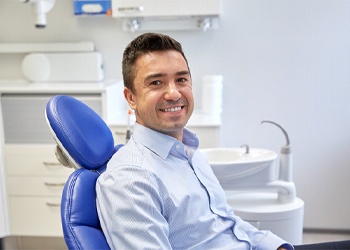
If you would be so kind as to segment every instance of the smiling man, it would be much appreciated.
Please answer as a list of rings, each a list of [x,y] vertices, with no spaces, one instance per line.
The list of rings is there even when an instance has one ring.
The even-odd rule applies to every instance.
[[[182,131],[192,113],[194,108],[194,104],[192,92],[192,84],[191,77],[187,63],[185,59],[181,53],[175,50],[166,50],[164,51],[154,51],[150,53],[146,53],[138,57],[134,66],[136,73],[133,83],[133,87],[124,89],[124,95],[130,106],[135,112],[137,123],[154,130],[172,136],[179,140],[182,140]]]
[[[210,166],[198,149],[199,142],[195,134],[185,128],[194,108],[191,73],[180,43],[166,35],[148,33],[139,36],[128,45],[123,54],[124,95],[130,107],[135,111],[136,121],[133,134],[129,142],[116,153],[109,162],[106,170],[98,179],[96,188],[97,194],[97,204],[101,225],[109,245],[113,249],[157,249],[161,250],[176,249],[196,249],[200,250],[241,249],[292,249],[293,247],[269,231],[260,231],[236,216],[226,201],[225,193],[212,171]]]

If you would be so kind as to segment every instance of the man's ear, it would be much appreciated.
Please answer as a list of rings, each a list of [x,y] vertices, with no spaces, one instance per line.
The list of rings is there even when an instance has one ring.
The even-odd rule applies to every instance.
[[[130,108],[134,110],[136,109],[136,103],[135,96],[130,89],[125,87],[123,92],[124,94],[124,96],[129,105]]]

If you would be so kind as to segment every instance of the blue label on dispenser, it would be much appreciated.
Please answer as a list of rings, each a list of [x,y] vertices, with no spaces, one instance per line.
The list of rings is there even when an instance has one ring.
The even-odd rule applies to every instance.
[[[111,15],[111,0],[75,0],[73,1],[74,7],[74,14],[77,15]]]

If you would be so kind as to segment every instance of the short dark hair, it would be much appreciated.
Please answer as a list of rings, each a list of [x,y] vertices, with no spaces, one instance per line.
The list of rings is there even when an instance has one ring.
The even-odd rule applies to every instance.
[[[125,49],[123,54],[122,65],[122,72],[123,76],[124,86],[129,89],[134,93],[135,89],[133,82],[136,76],[135,63],[138,57],[141,55],[155,51],[159,51],[174,50],[180,52],[184,58],[188,67],[188,63],[180,43],[174,39],[166,35],[157,33],[145,33],[135,38]]]

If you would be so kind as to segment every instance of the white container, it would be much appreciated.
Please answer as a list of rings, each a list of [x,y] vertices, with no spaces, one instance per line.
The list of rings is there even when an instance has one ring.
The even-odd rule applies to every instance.
[[[217,115],[222,113],[223,97],[222,92],[223,94],[223,76],[221,75],[208,75],[203,77],[202,101],[202,109],[203,113],[213,114]]]

